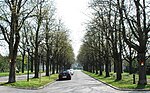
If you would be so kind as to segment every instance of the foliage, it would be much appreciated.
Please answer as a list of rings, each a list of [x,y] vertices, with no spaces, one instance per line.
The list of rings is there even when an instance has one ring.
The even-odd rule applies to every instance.
[[[24,72],[25,66],[27,67],[28,63],[27,65],[28,60],[27,56],[30,56],[29,60],[30,60],[29,66],[30,66],[31,70],[35,72],[35,77],[38,78],[39,66],[41,61],[44,69],[44,65],[46,65],[46,69],[48,73],[52,70],[47,69],[50,65],[50,69],[52,66],[54,71],[55,69],[59,70],[58,66],[59,68],[66,66],[65,67],[69,68],[70,66],[74,61],[74,55],[70,40],[69,39],[68,33],[69,31],[61,21],[57,22],[56,11],[56,9],[53,1],[43,0],[34,0],[28,1],[16,0],[12,1],[10,0],[6,0],[8,1],[4,1],[0,2],[1,9],[0,10],[1,11],[0,16],[0,29],[2,32],[4,38],[3,39],[8,43],[9,47],[9,58],[11,62],[9,62],[11,66],[9,66],[10,68],[9,82],[13,82],[17,81],[12,77],[15,77],[15,69],[17,68],[23,72]],[[17,56],[18,50],[21,52],[21,55]],[[0,68],[1,67],[5,66],[6,68],[5,64],[0,64]]]
[[[127,4],[128,0],[109,0],[105,1],[95,0],[91,0],[90,5],[90,9],[92,9],[91,13],[92,15],[91,19],[87,24],[85,38],[84,36],[83,44],[80,49],[78,57],[78,62],[79,62],[83,65],[84,69],[84,70],[92,72],[97,74],[99,69],[102,76],[102,72],[101,67],[105,65],[105,72],[107,73],[106,76],[109,76],[109,71],[107,70],[111,67],[108,65],[113,64],[114,72],[116,72],[116,80],[121,80],[122,78],[122,73],[123,71],[122,66],[123,62],[128,62],[129,64],[130,74],[134,73],[132,72],[133,68],[135,68],[138,70],[139,78],[138,84],[143,85],[147,84],[146,73],[146,67],[147,63],[146,62],[147,56],[149,56],[149,36],[150,29],[149,22],[150,20],[148,16],[150,14],[148,11],[150,7],[148,5],[148,0],[143,0],[142,2],[139,0],[135,0],[128,3]],[[122,60],[127,60],[125,61]]]
[[[8,57],[6,57],[0,56],[0,72],[5,72],[9,71],[9,68]]]
[[[22,56],[20,54],[18,57],[17,55],[16,62],[16,68],[20,71],[21,71],[22,61]],[[24,64],[26,65],[27,64],[27,60],[28,60],[26,55],[25,57]]]

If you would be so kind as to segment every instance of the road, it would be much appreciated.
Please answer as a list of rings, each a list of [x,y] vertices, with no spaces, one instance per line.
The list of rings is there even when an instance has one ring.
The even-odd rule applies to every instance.
[[[150,93],[149,91],[142,91],[144,92],[140,91],[141,92],[135,91],[122,91],[116,90],[96,80],[83,73],[80,71],[75,71],[74,75],[72,76],[72,80],[67,80],[57,81],[51,84],[50,84],[44,88],[36,90],[19,89],[9,87],[1,86],[0,87],[0,93]]]

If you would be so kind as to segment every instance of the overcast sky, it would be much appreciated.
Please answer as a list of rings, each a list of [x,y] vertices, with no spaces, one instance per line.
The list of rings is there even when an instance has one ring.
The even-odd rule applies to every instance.
[[[85,31],[83,30],[85,30],[84,23],[86,22],[87,16],[85,15],[88,10],[88,1],[90,0],[55,0],[56,4],[57,12],[59,16],[62,20],[66,26],[66,27],[70,29],[71,34],[70,35],[72,41],[72,45],[74,50],[75,56],[77,56],[80,46],[82,43],[82,39],[84,35]]]
[[[57,9],[57,13],[59,17],[59,19],[60,17],[66,26],[70,31],[70,37],[72,41],[72,45],[74,50],[75,56],[77,56],[81,43],[82,45],[82,41],[85,31],[84,32],[85,28],[84,26],[86,25],[84,23],[86,22],[87,18],[88,17],[84,14],[86,14],[88,10],[88,1],[90,0],[55,0],[55,4]],[[0,47],[0,53],[3,55],[8,55],[8,49],[5,48],[7,47]]]

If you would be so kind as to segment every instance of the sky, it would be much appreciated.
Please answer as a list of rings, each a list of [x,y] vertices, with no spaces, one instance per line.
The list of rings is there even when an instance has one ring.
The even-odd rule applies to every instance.
[[[81,43],[82,45],[82,40],[84,36],[85,32],[85,23],[87,19],[87,16],[85,15],[88,10],[88,1],[90,0],[55,0],[57,11],[58,16],[60,17],[66,26],[70,31],[70,37],[72,41],[72,46],[74,50],[75,55],[76,57],[80,48]]]
[[[70,31],[70,38],[72,42],[71,43],[74,50],[75,56],[76,57],[80,48],[81,43],[82,45],[82,40],[84,36],[85,32],[85,23],[88,17],[87,18],[86,14],[88,10],[88,4],[89,0],[55,0],[55,6],[57,10],[57,14],[60,19],[62,19],[62,21],[65,25]],[[3,54],[8,55],[8,49],[7,51],[6,47],[0,47],[0,52],[3,56]]]

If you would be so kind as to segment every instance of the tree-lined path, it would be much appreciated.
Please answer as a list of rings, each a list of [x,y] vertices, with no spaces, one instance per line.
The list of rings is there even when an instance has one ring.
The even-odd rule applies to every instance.
[[[4,93],[137,93],[139,92],[137,91],[122,91],[116,90],[96,80],[83,73],[80,71],[75,71],[75,74],[72,76],[72,80],[69,80],[57,81],[49,85],[42,89],[35,90],[19,89],[9,87],[1,86],[0,87],[0,91],[2,91]],[[140,91],[139,93],[149,93],[149,91]]]
[[[81,23],[82,17],[80,19],[76,13],[76,8],[79,9],[78,5],[82,6],[81,1],[73,0],[65,0],[65,5],[70,7],[64,8],[66,9],[60,8],[63,10],[67,10],[69,9],[68,13],[73,15],[68,15],[64,17],[59,17],[59,11],[57,11],[56,0],[0,0],[0,73],[9,72],[9,76],[0,78],[0,83],[4,81],[8,83],[19,83],[16,81],[27,79],[28,82],[30,80],[25,76],[27,75],[17,76],[16,72],[20,70],[23,74],[26,71],[35,73],[31,77],[37,79],[41,77],[39,73],[42,71],[46,73],[44,75],[48,77],[52,74],[58,74],[58,73],[68,69],[77,69],[80,67],[85,71],[101,76],[105,75],[105,79],[109,79],[114,72],[114,78],[112,78],[119,87],[125,88],[146,89],[150,89],[150,81],[149,83],[150,75],[150,11],[150,0],[87,0],[88,2],[87,9],[90,13],[83,13],[88,17],[84,23],[75,25],[76,21],[71,20],[77,18]],[[101,83],[95,80],[84,74],[80,71],[76,71],[75,75],[73,76],[72,80],[68,81],[58,81],[42,89],[37,90],[19,89],[1,86],[0,88],[0,92],[7,93],[11,92],[15,93],[19,91],[21,93],[30,93],[28,92],[37,93],[100,93],[133,92],[131,91],[122,91],[116,90]],[[78,25],[84,25],[84,29],[79,27],[75,32],[79,35],[76,37],[80,37],[81,28],[85,32],[84,36],[82,40],[82,44],[76,54],[77,45],[81,45],[78,43],[74,43],[79,40],[71,36],[73,29]],[[71,24],[67,26],[67,20],[65,23],[65,17],[70,18],[70,22],[74,24],[72,28]],[[41,80],[35,80],[40,84]],[[29,87],[33,87],[31,84],[31,86],[27,85]],[[124,77],[125,73],[127,78]],[[77,1],[77,5],[75,2],[73,1]],[[24,85],[23,83],[18,85]],[[74,37],[76,35],[73,33]],[[5,53],[1,53],[2,51]],[[135,93],[138,91],[134,91]]]

